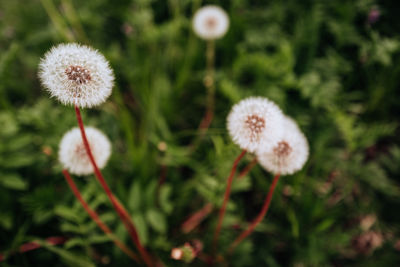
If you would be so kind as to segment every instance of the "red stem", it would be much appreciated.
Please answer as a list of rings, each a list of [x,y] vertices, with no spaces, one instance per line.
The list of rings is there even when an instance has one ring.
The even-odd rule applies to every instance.
[[[211,40],[207,42],[207,47],[206,54],[207,62],[206,71],[205,84],[207,91],[207,101],[206,112],[200,124],[199,129],[202,137],[204,136],[208,129],[212,121],[214,116],[215,96],[215,83],[214,78],[215,74],[215,70],[214,66],[215,62],[215,42]]]
[[[33,241],[21,245],[18,250],[18,252],[23,253],[40,248],[41,246],[40,244],[35,241]],[[65,237],[58,236],[54,236],[52,237],[46,238],[45,241],[50,245],[57,245],[65,243],[68,239]],[[2,254],[0,252],[0,262],[6,259],[6,257]]]
[[[133,222],[128,213],[121,203],[115,198],[111,190],[107,184],[103,176],[96,163],[90,148],[85,132],[83,123],[80,112],[79,107],[75,105],[75,110],[78,123],[81,133],[83,141],[87,154],[94,169],[94,173],[110,200],[114,208],[124,224],[129,233],[132,240],[136,246],[139,252],[147,266],[152,267],[153,265],[151,258],[140,242],[138,234]]]
[[[199,127],[199,131],[200,129],[202,135],[206,134],[205,133],[208,129],[212,121],[214,115],[213,112],[212,108],[209,108],[209,110],[207,110],[205,115],[200,123]]]
[[[215,231],[213,241],[214,251],[216,254],[217,248],[219,235],[224,217],[227,204],[230,196],[231,186],[233,181],[234,175],[236,171],[238,163],[242,159],[246,152],[246,150],[243,150],[240,155],[236,158],[234,162],[229,176],[227,182],[227,186],[225,192],[222,206],[219,211],[219,216],[217,226]]]
[[[79,201],[83,207],[92,219],[99,227],[102,231],[108,235],[119,248],[131,258],[137,262],[139,263],[141,262],[137,255],[132,251],[124,244],[119,240],[116,237],[113,233],[101,220],[98,215],[95,211],[91,209],[87,203],[82,197],[79,190],[70,175],[67,170],[62,170],[63,174],[71,190]]]
[[[240,173],[238,176],[238,179],[242,179],[245,175],[247,175],[252,168],[256,165],[258,161],[257,158],[254,158]]]
[[[275,188],[280,177],[280,174],[276,174],[273,180],[268,193],[266,197],[261,211],[251,224],[250,224],[246,230],[242,232],[238,238],[230,245],[229,249],[229,253],[232,253],[233,251],[240,242],[253,232],[255,228],[263,219],[267,213],[268,210],[270,205]]]
[[[203,221],[205,217],[211,213],[213,209],[213,205],[210,203],[208,203],[202,208],[198,211],[196,212],[192,215],[183,223],[181,227],[183,233],[184,232],[186,234],[190,232],[195,228]]]

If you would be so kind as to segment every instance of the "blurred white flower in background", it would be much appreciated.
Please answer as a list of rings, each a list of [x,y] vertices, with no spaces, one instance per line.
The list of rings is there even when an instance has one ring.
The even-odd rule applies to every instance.
[[[86,151],[79,128],[73,128],[64,135],[59,146],[59,160],[65,169],[67,169],[70,173],[78,175],[87,175],[93,173],[94,170]],[[94,158],[99,168],[103,168],[106,164],[111,154],[111,144],[107,137],[100,131],[92,127],[85,127],[85,132]]]
[[[225,11],[221,8],[217,6],[213,5],[209,5],[201,8],[195,13],[193,20],[193,27],[194,31],[200,38],[208,40],[212,40],[220,38],[225,35],[228,29],[229,25],[229,20],[228,16]]]
[[[104,102],[110,95],[112,91],[114,76],[108,62],[103,55],[90,47],[73,43],[68,44],[61,44],[48,51],[41,60],[39,67],[39,76],[43,85],[50,93],[52,97],[55,97],[64,104],[76,105],[82,108],[96,106]]]
[[[241,101],[233,106],[227,120],[227,127],[233,142],[240,146],[241,148],[250,152],[254,152],[259,149],[268,150],[279,140],[283,132],[283,126],[282,122],[284,119],[282,112],[276,104],[266,98],[258,97],[250,97]]]
[[[284,130],[282,135],[270,150],[261,150],[257,152],[257,158],[261,166],[267,170],[275,174],[288,175],[300,170],[304,165],[308,158],[309,152],[309,148],[307,140],[297,125],[295,121],[288,117],[284,117],[283,124]]]

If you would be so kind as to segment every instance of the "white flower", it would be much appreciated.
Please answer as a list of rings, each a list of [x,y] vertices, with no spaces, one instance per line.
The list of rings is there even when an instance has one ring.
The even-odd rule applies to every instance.
[[[267,170],[275,174],[287,175],[295,173],[297,171],[301,170],[308,158],[309,152],[309,148],[307,140],[295,122],[290,117],[284,117],[284,131],[282,136],[269,151],[258,152],[257,155],[258,160],[261,166]]]
[[[225,11],[221,8],[217,6],[213,5],[209,5],[203,7],[196,12],[193,19],[193,28],[195,32],[199,37],[204,39],[209,40],[217,39],[223,36],[227,32],[229,25],[229,19]]]
[[[255,152],[258,148],[269,149],[279,139],[283,131],[282,125],[282,121],[284,117],[279,107],[271,101],[266,98],[258,97],[249,97],[234,105],[227,119],[227,127],[233,141],[242,148],[250,152]]]
[[[102,103],[108,98],[111,93],[113,84],[114,76],[105,57],[97,51],[89,47],[73,43],[68,44],[61,44],[53,48],[45,54],[44,58],[42,58],[39,67],[39,76],[43,85],[50,93],[52,97],[55,97],[64,104],[76,105],[80,107],[90,107],[98,105]]]
[[[76,175],[87,175],[93,173],[94,171],[82,140],[81,133],[79,128],[73,128],[64,135],[60,143],[59,150],[59,159],[65,169]],[[85,127],[85,131],[92,153],[97,165],[101,169],[106,165],[111,153],[111,144],[107,137],[100,131],[92,127]]]

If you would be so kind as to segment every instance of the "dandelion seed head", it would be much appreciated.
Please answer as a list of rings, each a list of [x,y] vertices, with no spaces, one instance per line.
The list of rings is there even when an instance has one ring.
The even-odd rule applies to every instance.
[[[59,160],[65,169],[66,169],[73,174],[80,175],[87,175],[94,172],[92,165],[86,151],[81,135],[80,128],[74,128],[66,133],[61,140],[59,148]],[[94,158],[99,168],[103,168],[106,164],[111,154],[111,144],[107,137],[100,131],[92,127],[85,127],[85,132]]]
[[[284,132],[277,142],[274,143],[272,149],[259,151],[257,153],[257,157],[260,164],[263,167],[267,170],[275,174],[289,175],[301,170],[308,158],[309,150],[308,142],[295,121],[290,118],[285,116],[283,122]]]
[[[279,139],[283,129],[282,126],[283,115],[278,106],[266,98],[258,97],[250,97],[245,99],[234,105],[228,116],[227,123],[227,127],[230,135],[233,141],[242,148],[250,152],[254,152],[261,147],[268,149]]]
[[[52,48],[51,50],[47,52],[41,60],[39,67],[39,76],[42,84],[49,92],[51,96],[56,98],[65,105],[76,105],[81,108],[97,106],[105,101],[111,93],[114,79],[114,76],[109,64],[102,54],[95,50],[87,46],[81,45],[73,43],[61,44]]]
[[[217,6],[213,5],[207,5],[198,10],[195,14],[193,20],[193,28],[196,34],[201,38],[207,40],[212,40],[220,38],[225,35],[229,27],[229,18],[225,11],[221,8]]]

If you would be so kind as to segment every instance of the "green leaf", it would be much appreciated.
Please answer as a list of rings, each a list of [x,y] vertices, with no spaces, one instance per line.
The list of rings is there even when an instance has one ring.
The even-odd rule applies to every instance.
[[[154,180],[148,184],[146,188],[145,195],[145,208],[150,208],[154,207],[155,203],[155,198],[157,186],[157,181]]]
[[[45,248],[50,251],[58,255],[70,265],[72,266],[83,267],[95,267],[95,265],[87,258],[79,254],[73,253],[61,248],[54,246],[49,245],[47,242],[43,241],[36,241],[40,244]]]
[[[315,231],[318,232],[322,232],[326,230],[335,223],[335,220],[333,219],[326,219],[321,222],[321,223],[316,226]]]
[[[149,223],[153,229],[161,233],[165,233],[167,229],[167,224],[165,216],[160,212],[159,211],[154,209],[151,209],[146,212],[146,218]]]
[[[13,219],[11,214],[7,213],[2,213],[0,217],[0,226],[7,230],[10,230],[12,226]]]
[[[29,184],[18,175],[16,174],[2,174],[0,178],[0,184],[5,187],[10,189],[17,190],[26,190]]]
[[[81,238],[72,238],[68,240],[64,245],[65,249],[71,249],[71,248],[79,246],[84,247],[86,244],[85,240],[84,240]]]
[[[232,192],[237,192],[246,191],[250,189],[252,184],[251,181],[250,177],[243,177],[239,179],[240,178],[236,177],[233,182],[232,187]]]
[[[136,228],[137,229],[140,240],[144,246],[145,245],[148,243],[148,229],[147,224],[142,214],[138,213],[132,215],[132,219]]]
[[[71,221],[76,222],[80,221],[80,219],[78,215],[77,215],[75,211],[68,207],[59,205],[60,206],[56,206],[54,210],[55,214],[67,220]]]
[[[16,154],[9,155],[6,160],[4,160],[1,162],[0,162],[3,167],[6,168],[19,168],[29,166],[33,164],[37,158],[37,156],[33,154],[23,153],[14,153]]]
[[[161,208],[165,213],[169,214],[172,212],[173,208],[173,204],[170,199],[170,196],[172,191],[172,187],[168,184],[165,184],[161,186],[159,198],[159,203],[161,207]]]
[[[106,235],[93,235],[89,237],[88,242],[91,244],[95,244],[104,243],[110,241],[110,238]]]
[[[133,182],[129,192],[128,203],[127,203],[129,210],[134,211],[132,212],[138,211],[140,210],[141,202],[141,190],[140,183],[138,182]]]
[[[62,223],[60,227],[63,232],[69,232],[77,234],[82,234],[82,230],[79,226],[69,223]]]

